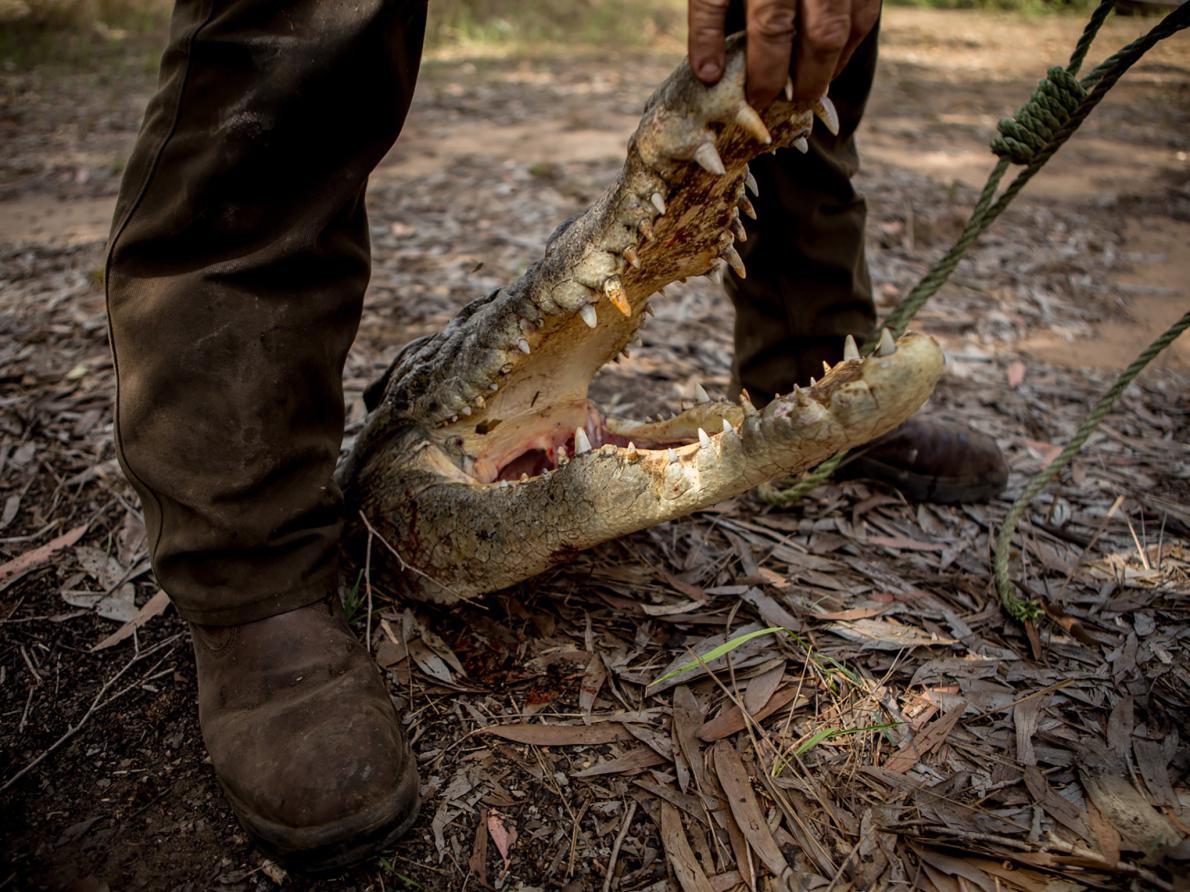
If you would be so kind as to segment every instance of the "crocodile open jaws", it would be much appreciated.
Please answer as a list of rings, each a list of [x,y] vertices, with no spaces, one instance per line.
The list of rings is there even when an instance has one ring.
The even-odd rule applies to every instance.
[[[371,571],[413,598],[448,603],[514,584],[571,558],[577,551],[715,504],[771,480],[809,468],[840,450],[862,444],[901,424],[929,398],[943,367],[942,353],[931,337],[909,333],[895,342],[885,331],[875,352],[863,359],[849,340],[845,359],[813,384],[755,409],[744,395],[740,403],[705,400],[665,421],[641,422],[604,415],[587,397],[593,375],[630,343],[658,289],[675,280],[714,272],[723,262],[745,274],[734,244],[741,212],[750,215],[748,161],[762,152],[803,145],[814,120],[838,127],[829,99],[803,109],[781,97],[761,115],[744,101],[744,45],[738,36],[730,41],[725,77],[713,88],[701,84],[684,62],[652,96],[629,144],[623,171],[603,196],[548,243],[543,256],[516,282],[468,305],[440,332],[408,344],[398,355],[371,404],[372,413],[338,475],[349,503],[350,540],[375,535],[385,541],[370,548]]]

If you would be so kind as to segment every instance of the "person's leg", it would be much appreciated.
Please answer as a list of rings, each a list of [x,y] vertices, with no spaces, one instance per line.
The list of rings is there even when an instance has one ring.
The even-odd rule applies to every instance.
[[[328,599],[336,591],[342,502],[332,478],[343,430],[342,367],[356,330],[370,267],[364,192],[368,175],[396,138],[413,94],[425,22],[426,0],[365,0],[350,5],[304,0],[178,0],[160,78],[122,183],[107,263],[108,310],[118,386],[116,430],[119,459],[142,500],[153,563],[161,586],[193,627],[199,666],[200,718],[215,769],[239,817],[263,840],[284,853],[304,853],[313,866],[333,866],[356,856],[411,819],[416,802],[416,776],[384,685]]]
[[[855,139],[877,68],[878,25],[859,46],[828,92],[839,114],[840,132],[834,136],[817,121],[804,156],[791,148],[759,158],[750,166],[761,194],[752,199],[759,219],[746,222],[748,240],[737,246],[748,270],[746,280],[729,271],[725,285],[736,311],[732,393],[745,388],[758,405],[822,374],[823,361],[833,365],[842,359],[845,335],[852,334],[861,344],[874,335],[875,311],[865,252],[866,203],[851,183],[860,163]],[[940,501],[966,501],[990,497],[1002,490],[1008,475],[1003,458],[993,439],[966,426],[917,417],[853,457],[841,474],[876,478],[893,484],[912,499]]]
[[[833,83],[829,94],[839,114],[840,128],[837,137],[816,121],[806,155],[790,149],[757,158],[750,166],[760,194],[752,199],[759,219],[747,222],[747,241],[736,246],[747,267],[747,279],[741,279],[729,270],[724,284],[736,310],[733,390],[746,389],[755,401],[765,402],[814,376],[820,378],[823,360],[833,364],[842,358],[843,339],[849,332],[861,340],[869,336],[876,319],[865,253],[866,203],[851,183],[860,163],[854,137],[874,78],[877,53],[878,25],[857,49],[847,67]]]

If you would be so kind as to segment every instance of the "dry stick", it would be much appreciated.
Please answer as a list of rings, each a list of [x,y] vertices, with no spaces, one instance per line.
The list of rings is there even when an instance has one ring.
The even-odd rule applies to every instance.
[[[135,664],[180,637],[176,635],[167,639],[149,650],[133,656],[128,663],[103,684],[82,717],[39,755],[9,778],[0,788],[0,794],[5,792],[33,769],[67,742],[80,730],[95,712],[113,702],[136,685],[131,685],[122,689],[106,701],[102,700],[107,691]]]
[[[373,608],[373,594],[370,579],[370,570],[373,535],[369,532],[366,545],[365,554],[364,578],[367,595],[367,608],[366,631],[365,639],[367,652],[371,654],[371,635]]]
[[[614,870],[623,841],[626,837],[636,810],[637,804],[635,800],[631,800],[622,826],[614,842],[613,848],[610,856],[603,886],[603,892],[610,892]]]
[[[1113,872],[1138,877],[1166,892],[1172,892],[1173,886],[1154,873],[1142,867],[1123,861],[1110,861],[1098,852],[1065,842],[1051,834],[1048,843],[1042,845],[1039,849],[1027,843],[1006,836],[973,832],[947,828],[946,834],[965,841],[994,844],[1031,854],[1042,854],[1048,848],[1056,849],[1062,854],[1091,861],[1098,865],[1106,872]]]

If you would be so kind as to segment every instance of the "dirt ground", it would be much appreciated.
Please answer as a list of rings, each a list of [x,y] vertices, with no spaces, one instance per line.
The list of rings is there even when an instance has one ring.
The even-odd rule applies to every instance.
[[[1048,889],[1184,888],[1190,869],[1190,712],[1190,338],[1173,344],[1127,393],[1076,460],[1026,516],[1011,572],[1024,591],[1047,601],[1048,619],[1026,628],[1004,618],[990,584],[990,547],[1009,504],[1069,437],[1118,369],[1190,306],[1190,39],[1182,34],[1146,56],[980,244],[916,322],[946,346],[949,372],[930,409],[998,436],[1013,470],[1008,492],[987,506],[909,506],[892,490],[864,482],[829,483],[793,509],[778,512],[749,497],[604,547],[547,576],[453,612],[393,602],[377,591],[370,620],[359,620],[406,716],[424,780],[422,819],[393,853],[334,882],[293,878],[251,846],[218,793],[198,735],[193,667],[183,623],[155,597],[137,504],[115,466],[111,442],[112,373],[102,312],[101,255],[121,170],[154,81],[140,45],[107,48],[91,70],[0,69],[0,782],[1,888],[678,889],[668,864],[688,850],[713,889],[770,888],[768,837],[805,888]],[[531,55],[456,49],[430,55],[405,134],[373,178],[370,195],[375,267],[364,322],[347,367],[351,437],[364,416],[360,394],[401,342],[443,325],[463,303],[509,280],[534,256],[557,223],[595,197],[613,177],[643,100],[681,56],[669,44],[653,52],[545,49]],[[887,312],[954,239],[992,162],[985,146],[998,120],[1022,101],[1048,65],[1064,61],[1082,20],[900,9],[885,12],[881,69],[861,138],[872,269],[881,310]],[[699,279],[661,301],[640,348],[597,380],[595,397],[641,415],[690,395],[696,382],[723,393],[730,360],[729,304],[712,283]],[[645,685],[726,637],[777,624],[798,634],[761,637],[673,684]],[[734,784],[752,787],[757,823],[745,829],[715,798]],[[1095,59],[1137,35],[1151,20],[1121,18],[1105,27]]]

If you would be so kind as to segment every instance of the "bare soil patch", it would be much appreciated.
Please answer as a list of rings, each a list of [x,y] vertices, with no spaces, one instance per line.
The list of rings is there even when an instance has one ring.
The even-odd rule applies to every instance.
[[[41,759],[2,795],[3,888],[669,889],[686,846],[715,889],[739,888],[773,856],[760,825],[806,888],[1172,888],[1186,872],[1190,551],[1190,359],[1182,342],[1140,379],[1023,525],[1012,574],[1052,607],[1049,621],[1027,630],[1003,617],[990,586],[990,543],[1013,497],[1067,439],[1118,368],[1189,305],[1186,244],[1190,235],[1190,46],[1183,36],[1145,59],[979,246],[918,320],[947,347],[951,371],[930,407],[997,435],[1014,470],[1008,493],[990,504],[957,508],[907,505],[895,492],[860,482],[827,485],[786,513],[747,498],[602,548],[543,578],[454,612],[396,603],[374,590],[371,642],[414,737],[425,785],[423,818],[392,854],[331,883],[288,877],[251,846],[219,796],[198,737],[192,664],[182,623],[168,610],[119,643],[93,651],[154,596],[136,502],[116,469],[110,439],[112,380],[98,271],[120,167],[153,84],[137,49],[114,76],[52,70],[0,74],[0,539],[0,565],[82,527],[78,540],[0,582],[0,785]],[[430,58],[405,135],[374,177],[370,199],[375,266],[365,319],[347,367],[351,436],[364,416],[359,395],[401,342],[445,323],[464,302],[512,278],[562,219],[595,197],[612,176],[643,100],[678,57],[663,51]],[[1082,22],[893,9],[886,12],[883,65],[863,136],[873,272],[885,311],[951,243],[991,162],[984,148],[998,118],[1024,99],[1047,65],[1061,60]],[[690,282],[660,303],[641,350],[602,375],[597,397],[628,412],[726,387],[730,355],[728,302],[709,281]],[[647,684],[723,636],[776,624],[798,634],[761,637],[673,685]],[[717,807],[719,787],[755,789],[759,825]],[[1105,29],[1100,46],[1117,47],[1145,25],[1122,19]],[[736,699],[756,712],[756,723],[731,722]]]

